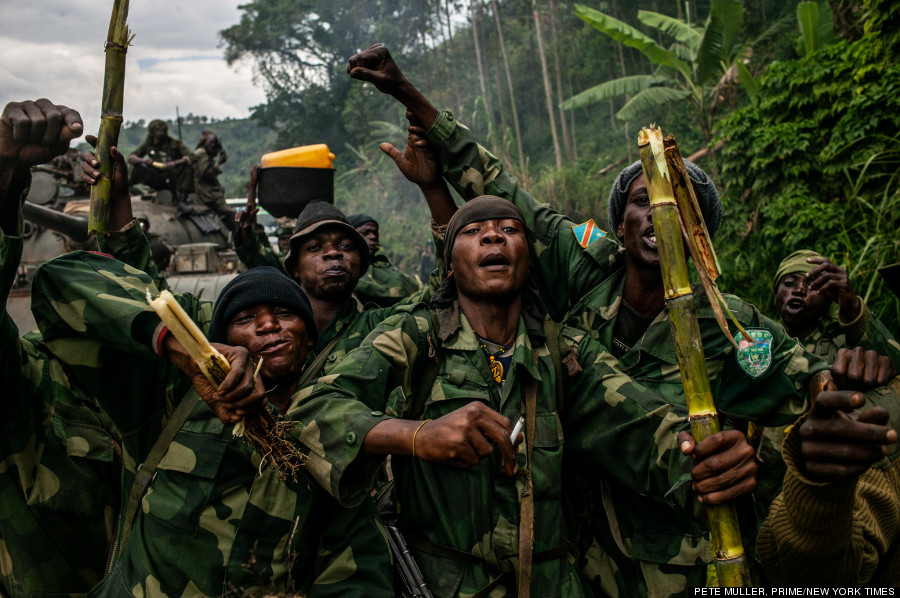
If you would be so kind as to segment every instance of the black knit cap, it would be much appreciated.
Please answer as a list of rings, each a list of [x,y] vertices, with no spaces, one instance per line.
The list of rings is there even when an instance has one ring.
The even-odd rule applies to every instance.
[[[467,202],[456,211],[449,221],[445,235],[445,262],[449,267],[450,259],[455,239],[460,230],[471,223],[497,219],[513,219],[525,223],[520,211],[510,202],[497,196],[489,195],[483,195]]]
[[[348,216],[348,220],[351,226],[358,228],[364,224],[368,222],[373,222],[377,224],[377,220],[373,217],[365,213],[360,213]]]
[[[294,234],[290,240],[290,247],[284,261],[284,268],[289,273],[293,273],[295,261],[299,252],[299,247],[306,238],[324,226],[335,225],[344,229],[356,246],[360,256],[360,277],[365,274],[369,266],[369,251],[368,246],[364,239],[348,221],[345,215],[336,207],[332,204],[324,201],[317,200],[309,203],[300,214],[294,228]]]
[[[305,324],[309,340],[315,341],[318,337],[318,330],[307,298],[297,283],[275,268],[268,266],[262,266],[239,274],[224,287],[215,304],[209,329],[209,341],[222,343],[226,341],[228,324],[235,315],[246,308],[261,305],[279,306],[290,309],[302,318]]]
[[[702,215],[710,235],[714,236],[719,227],[723,213],[723,207],[715,185],[704,171],[688,160],[683,160],[694,188]],[[623,217],[629,187],[638,176],[643,173],[641,162],[639,159],[621,171],[614,182],[608,198],[608,224],[611,232],[614,236]]]

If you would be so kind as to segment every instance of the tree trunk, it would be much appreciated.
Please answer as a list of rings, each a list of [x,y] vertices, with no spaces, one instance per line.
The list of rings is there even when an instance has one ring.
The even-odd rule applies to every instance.
[[[495,24],[497,31],[499,44],[501,49],[512,111],[516,144],[518,153],[520,172],[520,176],[524,176],[525,172],[525,162],[518,116],[516,107],[514,90],[509,65],[508,55],[503,37],[502,29],[499,16],[499,9],[497,4],[497,0],[492,0]]]
[[[559,59],[557,28],[556,26],[558,13],[556,4],[554,0],[550,0],[550,17],[552,41],[552,48],[554,63],[557,93],[557,102],[560,106],[564,100]],[[563,142],[566,154],[567,160],[574,160],[574,151],[564,109],[558,107],[561,124]]]
[[[540,19],[537,4],[537,0],[533,0],[532,5],[537,43],[541,66],[542,77],[547,107],[557,169],[561,170],[563,165],[562,156],[557,131],[555,116],[555,112],[552,101],[552,92],[540,25]]]
[[[486,114],[486,121],[491,122],[493,118],[490,97],[487,91],[483,66],[482,61],[481,46],[477,26],[477,21],[476,4],[475,0],[470,0],[470,7],[472,31],[481,92],[484,99]]]
[[[450,0],[445,0],[445,10],[447,34],[448,46],[449,50],[447,63],[448,67],[452,63],[455,56],[455,52],[452,27],[450,17]],[[456,113],[461,115],[462,111],[462,101],[460,97],[459,85],[452,85]]]
[[[497,44],[496,43],[491,53],[493,65],[493,76],[492,81],[496,82],[493,88],[496,93],[498,111],[500,116],[501,128],[501,134],[499,138],[504,138],[508,129],[508,124],[506,108],[503,96],[503,85],[501,81],[500,68],[498,58]]]

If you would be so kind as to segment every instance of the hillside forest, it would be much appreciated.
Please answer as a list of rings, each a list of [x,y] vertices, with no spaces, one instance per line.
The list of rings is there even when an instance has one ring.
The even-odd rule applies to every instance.
[[[900,67],[900,0],[839,0],[815,2],[788,0],[584,0],[583,4],[554,0],[260,0],[243,3],[241,21],[219,33],[227,61],[252,60],[256,83],[266,90],[267,103],[254,107],[251,119],[212,122],[190,114],[181,127],[185,143],[192,149],[206,127],[220,135],[230,156],[222,176],[229,197],[243,197],[250,166],[269,150],[326,142],[336,157],[336,202],[347,214],[365,210],[381,222],[383,244],[401,267],[415,272],[429,231],[427,209],[416,188],[405,180],[377,146],[383,141],[404,145],[406,121],[401,107],[369,85],[348,78],[346,58],[377,41],[386,44],[405,73],[435,105],[448,108],[516,174],[525,190],[579,222],[590,218],[606,229],[606,198],[618,170],[637,158],[636,136],[639,128],[655,122],[711,175],[722,195],[726,215],[714,241],[723,272],[720,286],[772,313],[772,278],[781,259],[800,247],[817,250],[848,270],[854,288],[891,330],[900,329],[900,304],[875,270],[900,261]],[[146,135],[145,123],[128,123],[119,144],[128,152]],[[169,116],[171,135],[177,133],[173,114]]]

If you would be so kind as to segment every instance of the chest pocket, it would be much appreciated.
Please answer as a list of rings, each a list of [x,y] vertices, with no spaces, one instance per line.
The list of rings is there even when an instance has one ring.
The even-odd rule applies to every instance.
[[[76,398],[73,402],[56,401],[49,419],[52,430],[48,430],[33,483],[26,498],[27,504],[44,509],[91,515],[96,515],[106,505],[114,505],[118,498],[118,466],[115,461],[116,443],[110,433],[104,426],[99,413],[88,403],[78,403]]]
[[[534,485],[536,501],[549,500],[558,500],[562,495],[562,479],[563,431],[557,412],[535,413],[535,427],[534,448],[532,454],[532,480]]]
[[[446,360],[446,364],[437,378],[437,382],[431,390],[431,394],[425,398],[424,417],[434,419],[447,414],[473,401],[480,401],[493,408],[498,408],[493,403],[490,385],[495,383],[485,381],[484,376],[475,366],[461,359],[450,358]]]
[[[175,437],[159,464],[156,477],[144,495],[142,507],[144,513],[166,526],[193,535],[197,533],[200,517],[214,490],[215,480],[224,457],[229,440],[208,431],[199,431],[210,423],[221,432],[221,422],[216,419],[203,422],[189,419]]]

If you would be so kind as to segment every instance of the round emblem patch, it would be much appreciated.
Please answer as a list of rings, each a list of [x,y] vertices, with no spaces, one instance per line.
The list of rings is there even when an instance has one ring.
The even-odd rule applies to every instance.
[[[748,342],[739,331],[734,338],[738,345],[738,349],[735,354],[737,362],[741,369],[753,378],[758,377],[767,371],[772,362],[772,349],[773,335],[768,329],[747,328],[747,332],[753,339],[753,343]]]

